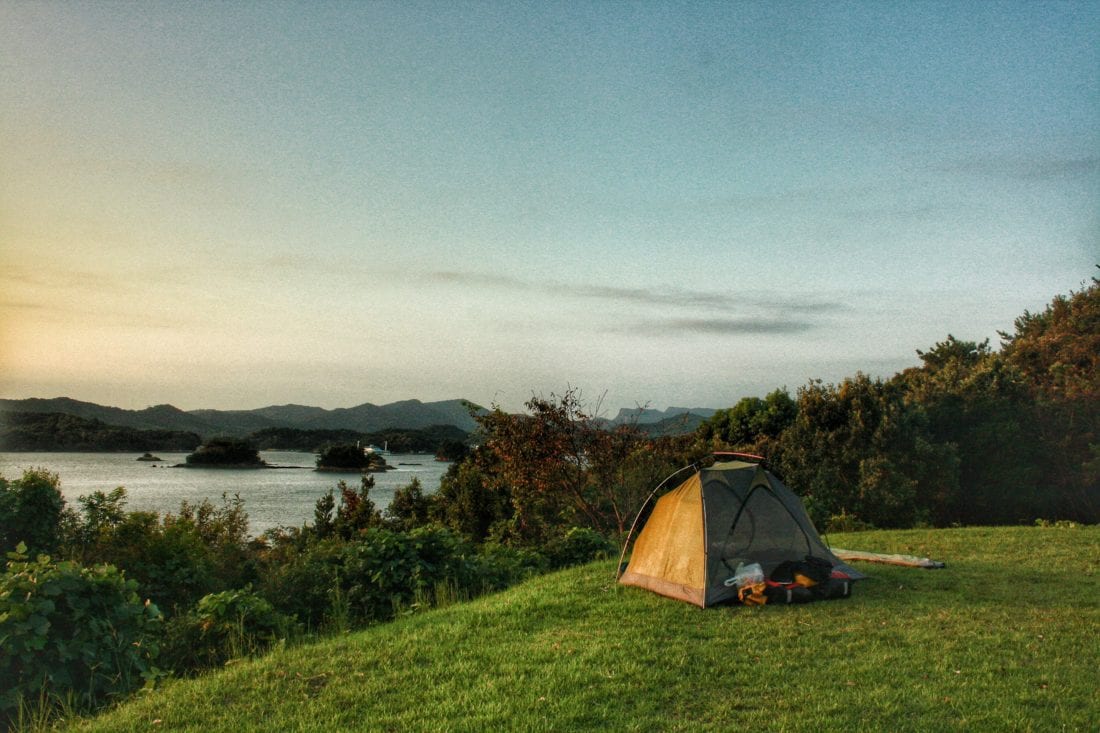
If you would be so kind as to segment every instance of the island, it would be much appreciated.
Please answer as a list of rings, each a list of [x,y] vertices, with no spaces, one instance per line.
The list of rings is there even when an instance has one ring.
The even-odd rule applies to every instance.
[[[150,462],[162,462],[162,459],[148,452],[146,452],[141,456],[136,459],[137,461]]]
[[[217,437],[206,442],[195,451],[187,456],[184,464],[176,464],[180,467],[197,468],[265,468],[269,467],[265,461],[261,459],[256,448],[250,442],[238,438],[224,437]]]
[[[344,443],[326,446],[318,454],[316,462],[316,470],[320,471],[341,472],[380,472],[394,469],[387,464],[383,454],[373,450],[365,450],[359,443],[353,444]]]

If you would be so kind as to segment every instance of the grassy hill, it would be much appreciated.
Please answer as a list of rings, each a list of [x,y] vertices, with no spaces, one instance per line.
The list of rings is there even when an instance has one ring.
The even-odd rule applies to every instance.
[[[863,564],[874,578],[858,585],[852,599],[796,606],[730,607],[702,610],[613,582],[613,562],[599,563],[539,578],[498,595],[410,616],[395,623],[284,650],[197,679],[173,682],[95,719],[75,724],[81,730],[125,731],[544,730],[892,730],[1095,730],[1100,716],[1097,669],[1100,647],[1100,526],[892,531],[830,536],[832,544],[850,549],[921,554],[948,562],[946,570],[930,571]]]

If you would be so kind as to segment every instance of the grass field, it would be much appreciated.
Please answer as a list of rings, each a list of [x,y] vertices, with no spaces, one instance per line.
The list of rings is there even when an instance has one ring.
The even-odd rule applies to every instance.
[[[1016,731],[1097,731],[1100,725],[1100,527],[1050,528],[1029,527],[873,532],[829,536],[830,543],[850,549],[927,555],[947,562],[947,569],[933,571],[860,564],[873,578],[858,585],[851,599],[794,606],[698,608],[614,583],[612,562],[599,563],[539,578],[500,594],[405,618],[397,622],[240,662],[196,680],[176,681],[96,718],[74,723],[78,729],[114,731],[557,730]]]

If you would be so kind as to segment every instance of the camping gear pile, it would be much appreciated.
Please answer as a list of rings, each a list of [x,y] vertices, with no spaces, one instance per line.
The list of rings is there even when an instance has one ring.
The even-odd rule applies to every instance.
[[[838,559],[822,541],[798,497],[759,462],[747,460],[741,454],[718,454],[714,465],[698,469],[677,487],[659,498],[633,546],[632,556],[619,581],[704,607],[735,600],[747,605],[800,602],[849,597],[853,581],[867,577]],[[623,548],[625,557],[634,530]],[[648,506],[648,500],[639,515],[639,520]]]

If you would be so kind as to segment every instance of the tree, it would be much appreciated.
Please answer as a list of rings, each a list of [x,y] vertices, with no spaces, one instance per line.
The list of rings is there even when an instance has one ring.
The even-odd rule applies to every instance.
[[[512,509],[506,538],[519,544],[541,544],[559,535],[572,525],[585,526],[606,535],[624,532],[643,493],[651,487],[647,475],[639,485],[637,466],[647,464],[644,454],[645,438],[633,425],[622,425],[607,431],[594,416],[599,407],[589,413],[576,390],[569,389],[560,397],[534,397],[525,404],[530,414],[512,415],[497,408],[477,418],[485,437],[481,468],[491,490],[508,496]]]
[[[712,449],[729,449],[768,453],[768,447],[794,420],[797,414],[797,404],[785,389],[776,389],[764,398],[749,397],[743,398],[731,408],[718,411],[698,428],[697,433]]]
[[[906,404],[925,414],[931,442],[953,446],[959,466],[958,489],[938,501],[931,515],[938,524],[961,523],[1016,523],[1044,513],[1051,497],[1041,480],[1033,407],[1021,373],[988,347],[988,342],[961,341],[950,335],[927,352],[917,351],[924,365],[898,374],[891,382],[904,393]]]
[[[344,481],[339,481],[337,487],[340,493],[340,500],[333,525],[334,533],[345,539],[349,539],[372,527],[378,527],[383,525],[382,513],[368,496],[375,485],[374,477],[365,475],[361,477],[358,489],[353,489]]]
[[[477,448],[465,460],[452,464],[442,478],[439,490],[428,498],[430,503],[429,512],[431,519],[453,530],[472,542],[481,543],[493,535],[503,534],[503,528],[511,524],[513,510],[510,491],[506,485],[494,480],[496,459],[494,454],[486,448]]]
[[[774,462],[785,483],[807,498],[807,508],[816,522],[827,522],[832,516],[845,515],[883,527],[905,527],[929,518],[929,498],[953,492],[958,471],[951,447],[937,444],[929,439],[923,414],[905,403],[902,389],[859,373],[836,386],[814,381],[798,391],[798,415],[777,442]]]
[[[1014,333],[1001,333],[1003,360],[1019,373],[1033,401],[1031,415],[1039,457],[1038,461],[1047,493],[1051,495],[1048,511],[1061,516],[1087,522],[1100,521],[1100,485],[1095,467],[1095,456],[1100,453],[1100,281],[1094,278],[1090,285],[1077,292],[1054,298],[1044,311],[1034,314],[1027,312],[1016,320]]]
[[[408,485],[397,489],[385,513],[387,525],[399,531],[409,531],[417,527],[426,525],[430,520],[431,503],[428,497],[423,494],[422,486],[418,478],[414,477]]]

